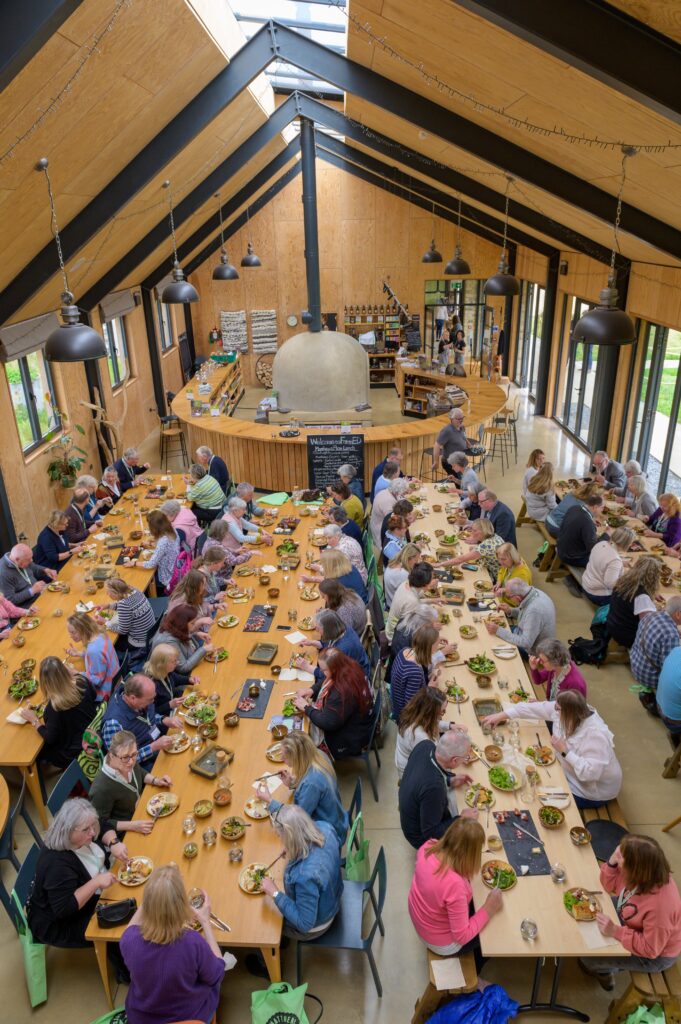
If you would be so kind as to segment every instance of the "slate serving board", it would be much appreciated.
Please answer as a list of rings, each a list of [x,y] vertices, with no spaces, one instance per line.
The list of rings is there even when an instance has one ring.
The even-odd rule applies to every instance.
[[[265,606],[261,604],[255,604],[252,608],[244,627],[244,632],[263,633],[267,633],[271,627],[273,619],[277,609],[276,605],[271,606],[273,610],[270,614],[265,612]],[[265,622],[260,628],[254,629],[250,627],[254,617],[261,615],[265,617]]]
[[[274,684],[274,680],[269,679],[264,681],[264,685],[261,687],[259,697],[250,699],[256,700],[255,707],[250,711],[242,711],[237,708],[237,714],[243,718],[247,718],[260,719],[264,717]],[[254,682],[260,684],[260,680],[248,678],[245,682],[237,701],[250,697],[248,692],[249,686]]]
[[[506,821],[502,823],[498,820],[499,812],[493,812],[494,820],[504,847],[505,858],[521,878],[521,865],[526,865],[529,869],[526,875],[545,875],[550,874],[550,864],[544,848],[538,840],[539,836],[538,829],[530,812],[524,807],[522,812],[528,816],[527,822],[516,816],[513,812],[509,812]],[[516,830],[516,823],[521,825],[523,829],[537,837],[537,841],[533,841],[530,837]],[[532,853],[533,848],[540,848],[541,853]]]

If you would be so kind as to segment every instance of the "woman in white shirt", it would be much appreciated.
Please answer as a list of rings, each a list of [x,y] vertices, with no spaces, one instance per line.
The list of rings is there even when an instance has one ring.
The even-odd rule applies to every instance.
[[[523,477],[521,492],[524,498],[527,490],[528,483],[541,467],[545,460],[545,453],[540,449],[535,449],[531,451],[528,459],[526,471]]]
[[[440,731],[447,728],[446,724],[440,725],[447,707],[447,699],[443,692],[431,685],[420,689],[404,707],[399,718],[395,754],[395,761],[399,781],[401,779],[411,752],[416,745],[426,739],[437,742]]]
[[[628,551],[635,538],[635,532],[626,526],[615,529],[609,539],[598,541],[592,549],[582,580],[582,586],[587,598],[595,605],[604,605],[609,604],[613,587],[624,571],[624,563],[621,555]]]
[[[586,701],[582,694],[574,690],[568,690],[559,694],[556,700],[504,705],[504,711],[484,718],[484,723],[492,726],[513,718],[553,721],[551,744],[559,755],[565,776],[578,808],[598,807],[617,797],[622,784],[622,771],[614,751],[613,735],[598,713]]]
[[[410,543],[402,548],[388,564],[384,571],[383,588],[386,608],[389,610],[396,591],[400,585],[408,579],[409,573],[416,563],[420,561],[422,557],[420,550],[416,544]]]
[[[528,481],[524,494],[527,515],[536,521],[543,522],[548,514],[556,507],[556,500],[553,479],[553,468],[551,462],[544,462]]]

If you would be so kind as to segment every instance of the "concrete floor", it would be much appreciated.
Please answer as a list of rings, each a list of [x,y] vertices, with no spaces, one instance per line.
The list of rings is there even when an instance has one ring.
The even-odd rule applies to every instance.
[[[304,959],[305,980],[325,1004],[325,1021],[347,1024],[407,1024],[425,981],[425,956],[411,926],[405,905],[413,867],[413,854],[401,835],[396,806],[396,777],[393,760],[394,732],[391,728],[384,750],[379,778],[380,803],[374,802],[368,785],[365,789],[365,816],[373,857],[383,844],[388,862],[388,897],[384,914],[386,937],[376,939],[374,949],[384,988],[383,999],[377,998],[366,959],[362,955],[330,951],[308,952]],[[681,874],[681,826],[668,836],[661,833],[662,824],[678,814],[681,780],[662,780],[660,772],[669,748],[661,725],[642,711],[635,695],[628,690],[632,682],[628,669],[613,665],[597,671],[586,666],[590,697],[614,732],[625,777],[620,803],[632,830],[648,833],[661,841],[678,879]],[[20,1024],[30,1021],[87,1024],[107,1010],[93,953],[48,949],[49,1002],[32,1012],[27,1003],[19,943],[4,914],[0,918],[0,983],[6,1008],[0,1019]],[[519,460],[503,477],[497,465],[488,469],[488,481],[515,511],[520,506],[519,487],[528,451],[542,446],[562,477],[585,471],[587,458],[550,420],[529,418],[523,402],[519,431]],[[611,996],[579,972],[575,964],[567,962],[560,988],[561,1000],[590,1014],[593,1021],[604,1021]],[[250,992],[263,986],[239,966],[225,978],[219,1024],[244,1024],[249,1020]],[[591,606],[572,596],[562,582],[545,585],[557,605],[560,639],[588,634]],[[520,1003],[529,998],[534,962],[514,959],[488,962],[483,977],[503,985]],[[519,547],[530,563],[539,544],[537,531],[527,526],[519,530]],[[348,803],[357,772],[340,765],[339,780],[344,802]],[[293,980],[294,950],[283,953],[284,977]],[[387,408],[392,395],[392,418],[397,418],[394,392],[372,391]],[[157,441],[149,438],[143,449],[152,466],[157,461]],[[28,847],[26,831],[21,821],[17,830],[20,858]],[[10,887],[14,876],[11,866],[2,862],[2,877]],[[538,1013],[530,1018],[542,1024],[559,1018]],[[116,1003],[122,1005],[126,989],[118,988]],[[549,998],[549,980],[544,981],[542,997]],[[617,993],[626,985],[624,974],[617,983]]]

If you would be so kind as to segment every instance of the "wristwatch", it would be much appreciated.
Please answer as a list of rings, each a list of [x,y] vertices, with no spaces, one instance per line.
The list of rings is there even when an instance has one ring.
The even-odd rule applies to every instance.
[[[272,895],[272,897],[276,902],[277,897],[281,894],[279,890],[275,890]]]

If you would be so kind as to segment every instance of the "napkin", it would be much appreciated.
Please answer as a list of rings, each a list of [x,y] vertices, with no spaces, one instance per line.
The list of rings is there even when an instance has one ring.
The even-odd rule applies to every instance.
[[[266,786],[270,795],[270,796],[282,785],[281,778],[277,775],[273,773],[264,773],[264,776],[259,781],[251,783],[256,792],[261,785]]]
[[[13,724],[23,725],[27,724],[25,719],[21,715],[19,709],[16,709],[7,716],[6,717],[6,721]]]
[[[108,538],[108,534],[103,532],[102,533],[98,533],[94,535],[94,539],[102,542],[107,540]]]
[[[295,631],[285,635],[285,639],[293,645],[299,644],[307,640],[307,636],[303,633],[299,631]]]
[[[94,606],[95,606],[93,601],[84,602],[80,601],[76,607],[76,611],[80,614],[84,614],[93,610]]]
[[[465,982],[460,962],[457,958],[449,957],[447,959],[431,961],[431,968],[436,989],[439,991],[462,988]]]
[[[592,950],[610,946],[617,945],[617,941],[614,937],[602,935],[595,920],[594,922],[579,922],[580,932],[586,948]]]
[[[258,504],[265,504],[275,506],[281,506],[287,501],[289,496],[286,492],[277,492],[263,496],[258,496]]]

